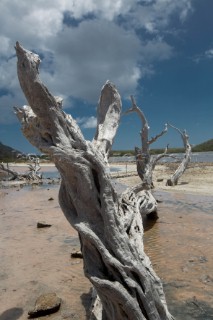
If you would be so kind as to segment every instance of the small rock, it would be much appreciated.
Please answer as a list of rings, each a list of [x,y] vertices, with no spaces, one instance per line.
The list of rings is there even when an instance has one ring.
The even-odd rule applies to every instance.
[[[207,258],[204,256],[200,256],[199,259],[200,262],[203,263],[208,262]]]
[[[48,228],[52,226],[51,224],[47,224],[46,222],[37,222],[37,228]]]
[[[54,200],[55,199],[51,197],[47,200],[50,201]]]
[[[34,318],[43,316],[51,314],[56,312],[59,310],[61,303],[61,299],[55,294],[57,293],[46,293],[48,294],[41,295],[36,301],[34,309],[28,312],[29,318]]]
[[[163,200],[156,199],[156,202],[159,203],[163,203]]]
[[[79,249],[79,251],[75,251],[71,253],[71,258],[81,258],[82,260],[83,256],[82,253]]]
[[[208,275],[203,275],[200,279],[200,281],[204,283],[208,283],[213,282],[213,278],[212,278]]]
[[[183,267],[181,268],[183,272],[188,272],[189,270],[187,267]]]

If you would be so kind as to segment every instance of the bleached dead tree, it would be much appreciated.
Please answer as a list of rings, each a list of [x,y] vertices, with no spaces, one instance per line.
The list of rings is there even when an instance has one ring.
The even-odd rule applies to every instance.
[[[12,177],[8,180],[13,180],[18,179],[19,176],[20,178],[20,174],[14,170],[11,169],[8,164],[1,163],[0,166],[0,170],[4,172],[9,173],[7,174],[11,176]]]
[[[28,172],[28,179],[33,180],[43,179],[42,178],[42,174],[38,172],[41,170],[39,158],[37,157],[33,157],[29,158],[29,159],[31,163],[26,164],[28,165],[29,174]]]
[[[39,56],[26,50],[17,42],[16,46],[18,75],[21,87],[30,106],[16,109],[16,113],[22,125],[22,131],[29,141],[44,153],[49,155],[54,162],[61,175],[61,184],[59,194],[60,205],[66,217],[73,227],[78,231],[81,244],[84,262],[84,272],[93,285],[98,295],[92,314],[91,319],[130,320],[142,319],[157,320],[173,319],[167,308],[166,302],[161,282],[153,270],[149,258],[145,255],[143,247],[143,229],[140,209],[146,207],[144,195],[138,196],[133,189],[129,189],[119,196],[114,189],[106,169],[106,159],[112,144],[118,126],[121,109],[121,102],[119,94],[114,85],[108,82],[103,87],[98,108],[98,120],[97,131],[93,142],[86,141],[83,136],[76,122],[71,116],[64,113],[54,97],[40,80],[38,68],[40,61]]]
[[[3,163],[0,164],[0,169],[5,172],[6,172],[10,175],[10,179],[8,180],[21,180],[34,181],[38,181],[42,179],[42,175],[39,172],[41,168],[39,163],[39,159],[37,158],[28,158],[31,162],[32,163],[28,163],[28,172],[26,172],[22,173],[10,168],[10,167],[8,164],[6,165]]]
[[[148,122],[143,112],[137,105],[133,96],[131,96],[132,106],[130,109],[125,112],[127,114],[132,112],[136,112],[141,120],[142,128],[140,132],[141,138],[141,148],[136,147],[135,150],[136,156],[137,170],[138,174],[142,181],[142,188],[149,192],[153,187],[153,172],[156,165],[163,157],[174,157],[168,153],[168,144],[163,153],[153,157],[150,153],[150,145],[163,135],[168,131],[168,126],[174,128],[181,136],[184,145],[185,153],[183,159],[178,167],[171,177],[167,180],[166,185],[171,186],[177,185],[179,179],[182,175],[186,169],[190,161],[191,153],[191,146],[189,142],[189,137],[184,129],[183,133],[181,130],[170,124],[165,124],[165,128],[161,133],[150,139],[149,138],[149,127]]]
[[[174,126],[170,124],[169,125],[169,126],[175,129],[181,136],[183,143],[185,151],[184,157],[183,158],[180,164],[176,170],[172,175],[167,181],[166,185],[171,186],[177,185],[178,181],[182,175],[185,171],[191,159],[191,146],[189,142],[189,137],[186,132],[186,130],[181,131],[181,130]]]
[[[143,189],[147,190],[151,190],[153,187],[153,171],[158,161],[163,157],[167,156],[167,151],[168,147],[166,148],[164,153],[154,157],[150,153],[150,145],[167,132],[169,127],[165,123],[165,127],[163,131],[154,137],[149,138],[149,125],[147,120],[143,112],[137,105],[135,100],[133,96],[131,96],[132,105],[130,109],[125,112],[126,114],[130,113],[135,112],[137,113],[141,121],[142,127],[140,132],[141,140],[141,148],[135,148],[136,156],[137,170],[138,174],[142,181],[142,185]]]

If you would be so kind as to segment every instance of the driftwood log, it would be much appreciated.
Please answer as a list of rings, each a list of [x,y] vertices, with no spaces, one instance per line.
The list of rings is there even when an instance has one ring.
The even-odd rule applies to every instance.
[[[189,137],[184,129],[183,132],[176,127],[170,124],[165,124],[165,128],[158,134],[150,139],[149,138],[149,127],[148,122],[143,112],[137,105],[135,99],[131,95],[132,107],[125,112],[127,114],[133,112],[137,113],[141,121],[142,127],[140,132],[141,138],[141,148],[136,147],[135,150],[136,157],[137,169],[138,174],[141,179],[142,183],[142,188],[148,192],[154,187],[153,180],[153,172],[156,164],[164,157],[176,158],[169,154],[168,153],[168,144],[163,153],[153,157],[150,153],[150,145],[153,143],[168,131],[168,126],[174,128],[181,136],[184,145],[185,153],[183,158],[180,164],[176,170],[167,181],[165,185],[172,186],[177,185],[178,181],[182,175],[185,171],[190,161],[191,155],[191,146],[189,142]]]
[[[40,80],[38,68],[40,60],[38,55],[26,50],[17,43],[16,50],[18,61],[18,76],[21,87],[30,106],[16,109],[16,113],[22,125],[22,130],[24,134],[31,143],[43,152],[49,155],[54,162],[61,175],[61,184],[59,194],[60,205],[67,219],[79,234],[84,262],[84,272],[94,286],[97,295],[90,319],[131,320],[147,319],[152,320],[173,319],[167,308],[161,281],[154,272],[149,259],[144,252],[143,245],[143,228],[141,214],[141,207],[146,209],[145,193],[138,194],[132,189],[128,189],[119,196],[112,185],[105,163],[118,126],[121,109],[121,100],[118,92],[114,85],[109,82],[106,83],[102,90],[98,108],[98,120],[97,131],[93,142],[86,141],[74,119],[69,115],[65,114],[54,97]]]
[[[3,163],[1,163],[0,166],[0,170],[4,172],[8,173],[9,177],[10,176],[9,180],[24,179],[25,179],[25,174],[24,176],[14,170],[11,169],[7,163],[7,165]]]
[[[186,130],[181,131],[180,129],[170,124],[169,125],[169,126],[175,129],[180,135],[182,139],[185,152],[184,156],[181,162],[178,167],[172,175],[167,181],[166,185],[170,186],[174,186],[177,185],[178,181],[185,171],[191,159],[191,146],[189,142],[189,137],[186,132]]]
[[[147,120],[143,112],[137,105],[135,100],[133,96],[131,96],[132,105],[130,109],[125,112],[127,114],[133,112],[137,113],[141,121],[141,125],[142,125],[140,133],[141,139],[141,148],[136,147],[135,150],[136,156],[137,170],[138,174],[141,179],[142,183],[142,188],[149,191],[154,187],[153,182],[153,171],[156,165],[159,160],[167,155],[167,147],[164,153],[159,155],[155,157],[151,156],[150,151],[150,145],[153,143],[168,131],[168,127],[165,123],[165,128],[157,135],[155,137],[149,138],[149,130],[150,128]]]
[[[42,174],[38,173],[41,168],[39,164],[39,159],[37,158],[33,158],[35,159],[30,159],[32,163],[28,163],[28,172],[22,173],[14,170],[10,168],[9,164],[6,165],[3,163],[0,164],[0,170],[7,172],[10,177],[9,180],[21,180],[34,181],[38,181],[42,179]]]

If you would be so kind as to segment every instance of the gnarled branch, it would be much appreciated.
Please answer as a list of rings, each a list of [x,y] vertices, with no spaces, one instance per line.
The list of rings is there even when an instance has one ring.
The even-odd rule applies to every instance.
[[[168,320],[173,319],[168,311],[161,282],[153,270],[149,259],[143,251],[143,229],[140,209],[143,205],[144,195],[139,196],[133,190],[129,189],[120,196],[116,193],[106,169],[105,161],[117,129],[121,108],[119,96],[115,87],[108,82],[102,92],[100,103],[100,108],[104,107],[104,111],[99,111],[97,132],[93,142],[86,141],[72,117],[65,114],[55,99],[41,81],[38,74],[39,57],[22,48],[17,42],[16,48],[18,63],[18,73],[21,86],[30,106],[23,109],[18,109],[18,117],[22,124],[23,132],[30,142],[50,155],[61,175],[61,184],[59,194],[60,205],[66,217],[79,234],[84,262],[84,272],[94,286],[102,305],[98,312],[92,312],[96,319],[127,320],[146,319],[152,320],[163,319]],[[110,117],[114,122],[110,123]],[[109,135],[110,130],[114,131]]]
[[[7,166],[2,163],[0,165],[0,169],[3,171],[7,172],[12,177],[8,180],[24,180],[33,181],[42,179],[42,175],[37,172],[41,170],[38,159],[30,160],[34,163],[28,163],[28,172],[22,173],[16,171],[10,168],[8,164],[7,165]]]
[[[178,181],[186,169],[190,161],[191,157],[191,146],[189,142],[189,137],[186,132],[186,130],[181,131],[180,129],[170,124],[169,125],[169,126],[175,129],[181,136],[185,150],[185,154],[180,164],[176,170],[173,174],[167,181],[166,185],[171,186],[177,185]]]
[[[132,112],[136,112],[141,120],[142,128],[140,132],[141,140],[141,149],[136,147],[135,150],[136,157],[137,169],[138,174],[142,181],[143,190],[144,189],[149,190],[153,188],[153,184],[152,173],[157,162],[157,159],[159,159],[167,155],[166,154],[165,151],[162,156],[156,159],[152,158],[150,154],[150,144],[154,143],[154,142],[168,131],[168,128],[166,123],[163,131],[159,134],[149,140],[149,127],[148,122],[143,112],[137,105],[135,100],[133,96],[131,96],[132,105],[133,106],[124,113],[127,114]]]
[[[119,125],[121,110],[121,99],[119,94],[117,90],[113,84],[107,81],[102,89],[100,98],[97,111],[97,127],[95,136],[93,142],[105,156],[107,161],[113,142],[117,129]]]

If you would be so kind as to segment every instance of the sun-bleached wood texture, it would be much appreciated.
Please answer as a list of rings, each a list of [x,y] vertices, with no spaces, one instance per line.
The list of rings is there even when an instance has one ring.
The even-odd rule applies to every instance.
[[[40,60],[37,55],[26,50],[17,42],[16,46],[18,75],[21,87],[30,106],[16,109],[16,113],[22,125],[22,130],[24,134],[31,143],[43,152],[49,155],[54,162],[61,175],[61,184],[59,194],[59,203],[67,219],[79,233],[84,263],[84,271],[97,292],[99,301],[92,311],[91,319],[102,320],[140,320],[144,319],[155,320],[168,320],[173,318],[168,311],[161,281],[153,270],[149,258],[145,255],[143,247],[143,228],[140,208],[147,205],[143,194],[138,196],[133,189],[128,189],[120,195],[116,193],[106,169],[106,159],[116,132],[121,110],[121,101],[119,93],[113,84],[107,82],[102,90],[98,110],[98,126],[96,135],[93,142],[86,141],[74,119],[63,112],[61,106],[40,80],[38,69]]]
[[[149,127],[148,122],[143,112],[137,105],[135,100],[133,96],[131,96],[132,105],[130,109],[129,109],[124,113],[126,114],[134,112],[137,113],[141,121],[142,127],[140,132],[141,140],[141,148],[136,147],[135,150],[136,156],[137,170],[138,174],[142,181],[142,186],[144,190],[149,190],[153,188],[153,171],[158,161],[163,157],[167,156],[167,147],[164,153],[155,157],[150,155],[150,145],[167,132],[168,130],[167,124],[165,124],[165,127],[162,132],[155,136],[150,139],[149,136]]]
[[[137,105],[133,96],[131,95],[132,107],[125,112],[125,114],[136,112],[140,119],[142,124],[142,128],[140,132],[141,138],[141,148],[136,147],[135,150],[136,157],[137,169],[138,174],[142,181],[142,188],[148,192],[154,187],[153,182],[153,171],[158,161],[165,157],[174,157],[168,153],[168,144],[165,149],[164,153],[154,156],[150,156],[150,145],[163,135],[168,131],[168,126],[174,128],[181,136],[185,150],[185,153],[183,159],[180,164],[176,170],[169,179],[167,179],[166,185],[171,186],[177,185],[178,181],[182,175],[185,171],[190,161],[191,155],[191,146],[189,142],[189,137],[184,129],[183,133],[181,130],[170,124],[165,124],[164,130],[156,136],[149,139],[149,127],[148,122],[143,112]]]
[[[174,126],[170,124],[169,125],[169,126],[175,129],[180,135],[182,139],[185,152],[184,156],[180,164],[176,170],[172,175],[167,181],[166,185],[170,186],[174,186],[177,185],[178,181],[185,171],[191,159],[191,146],[189,142],[189,137],[186,132],[186,130],[181,131],[181,130]]]
[[[16,171],[10,168],[10,167],[8,164],[6,165],[3,163],[0,164],[0,170],[7,172],[10,176],[9,180],[19,180],[34,181],[38,181],[42,179],[42,175],[38,172],[41,168],[39,164],[39,159],[37,158],[33,158],[35,159],[31,159],[31,162],[33,163],[28,163],[28,172],[22,173]]]

